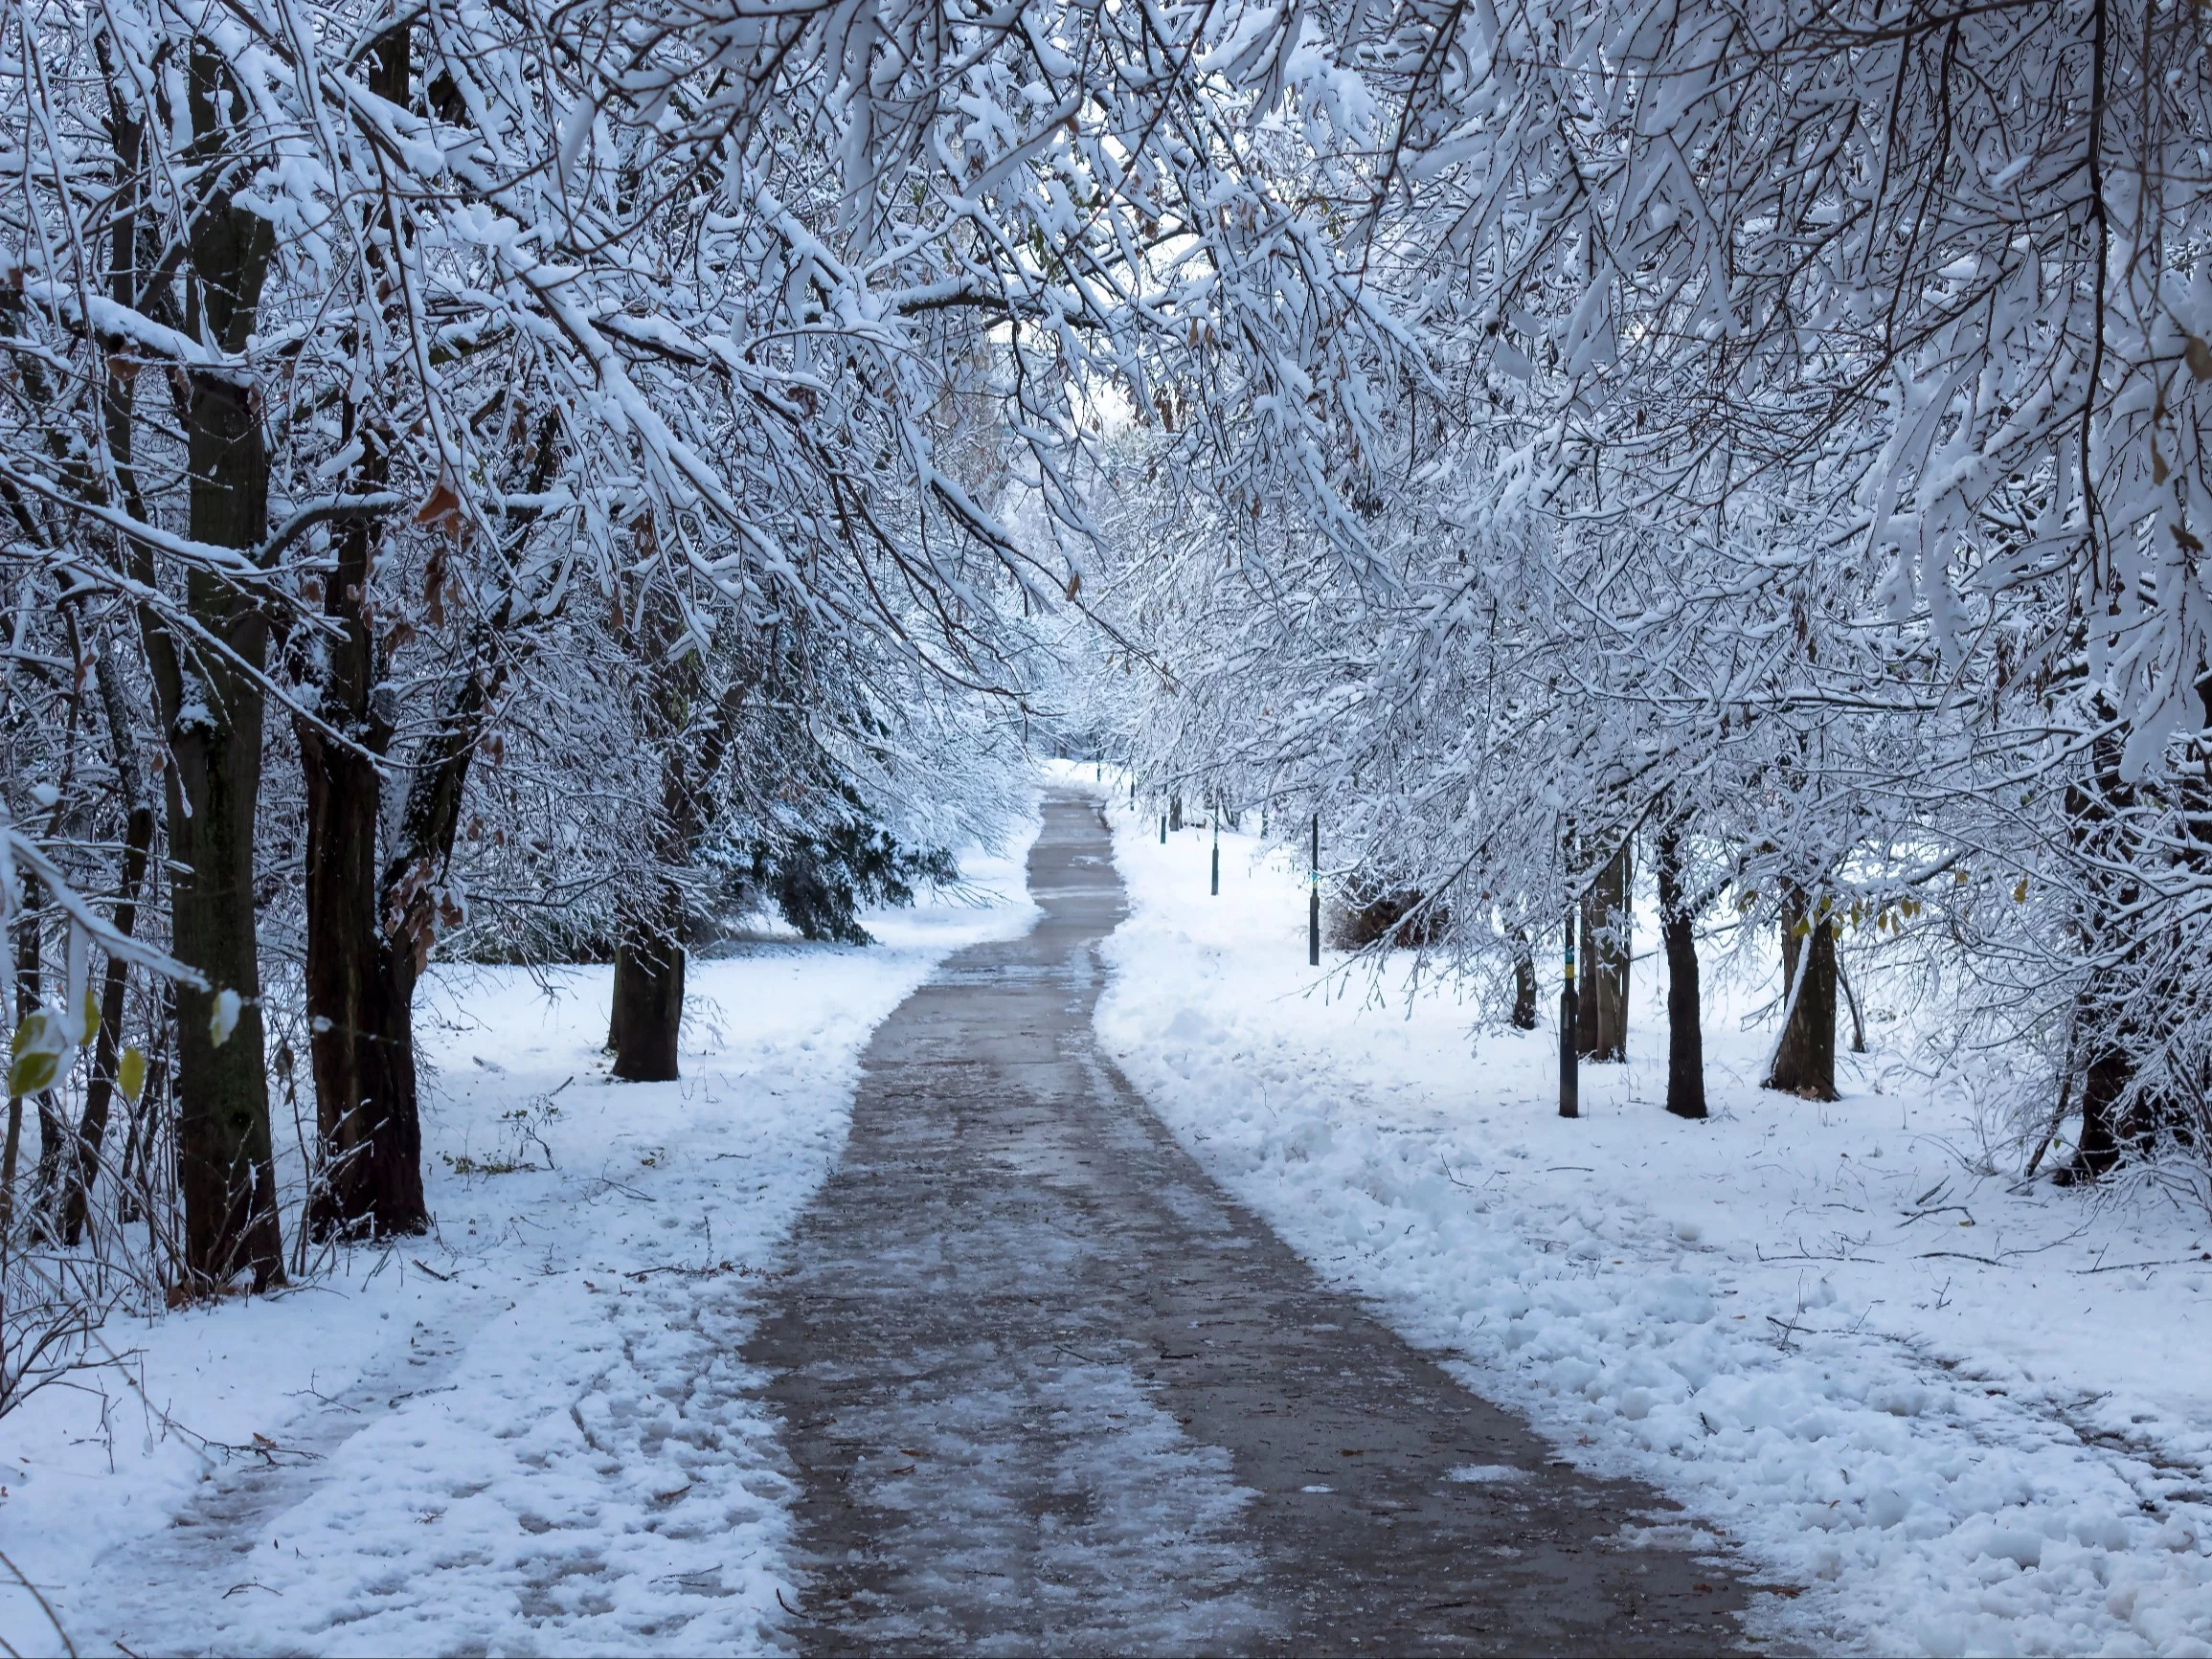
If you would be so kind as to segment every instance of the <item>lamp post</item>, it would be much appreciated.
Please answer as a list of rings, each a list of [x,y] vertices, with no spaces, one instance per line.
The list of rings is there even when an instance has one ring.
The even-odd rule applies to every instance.
[[[1312,818],[1309,875],[1309,965],[1317,967],[1320,964],[1320,913],[1319,862],[1319,820],[1318,812]]]
[[[1560,1081],[1559,1112],[1563,1118],[1578,1118],[1577,1002],[1576,991],[1575,909],[1570,903],[1565,931],[1564,976],[1560,1017]]]

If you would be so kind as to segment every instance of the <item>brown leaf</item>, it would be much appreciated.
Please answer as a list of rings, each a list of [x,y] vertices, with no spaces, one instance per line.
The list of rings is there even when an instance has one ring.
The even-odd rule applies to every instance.
[[[1066,597],[1072,601],[1081,592],[1081,579],[1079,572],[1071,572],[1066,588]]]
[[[458,540],[462,533],[465,521],[460,497],[449,478],[441,475],[437,485],[415,516],[415,524],[435,528]]]
[[[2198,381],[2212,381],[2212,347],[2200,337],[2192,335],[2186,337],[2184,356],[2188,369]]]

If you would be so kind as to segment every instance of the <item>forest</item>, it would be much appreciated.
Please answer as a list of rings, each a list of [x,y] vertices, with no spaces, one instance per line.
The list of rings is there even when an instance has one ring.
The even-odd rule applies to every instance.
[[[2212,42],[2198,6],[2098,0],[5,0],[0,112],[0,908],[13,982],[0,1199],[0,1413],[115,1363],[116,1328],[340,1276],[366,1251],[405,1259],[440,1222],[425,1185],[424,984],[447,969],[604,967],[607,1075],[683,1081],[688,973],[759,929],[858,949],[884,911],[967,882],[962,851],[1016,832],[1038,755],[1064,755],[1135,824],[1228,830],[1300,871],[1342,985],[1450,987],[1464,1022],[1561,1044],[1563,1110],[1605,1063],[1664,1052],[1664,1111],[1705,1120],[1715,986],[1765,984],[1756,1086],[1821,1110],[1888,1022],[1975,1083],[1994,1177],[2204,1207],[2212,1186]],[[1664,1019],[1632,1018],[1632,969]]]

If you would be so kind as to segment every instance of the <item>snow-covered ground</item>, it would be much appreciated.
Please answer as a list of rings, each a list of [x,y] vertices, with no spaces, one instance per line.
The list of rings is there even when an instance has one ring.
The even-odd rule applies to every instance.
[[[1208,832],[1190,828],[1161,846],[1157,816],[1131,817],[1123,792],[1112,816],[1135,912],[1106,947],[1117,971],[1098,1016],[1102,1043],[1202,1161],[1324,1272],[1362,1289],[1409,1338],[1456,1356],[1471,1386],[1523,1409],[1574,1458],[1656,1482],[1688,1506],[1684,1522],[1732,1545],[1777,1589],[1758,1602],[1760,1630],[1822,1650],[1952,1653],[2212,1653],[2212,1218],[2169,1202],[2112,1203],[1975,1172],[1981,1152],[1965,1108],[1877,1051],[1843,1083],[1848,1097],[1826,1107],[1755,1087],[1772,1030],[1740,1030],[1738,1012],[1772,992],[1719,998],[1706,1021],[1713,1120],[1687,1124],[1663,1113],[1663,966],[1637,960],[1628,1066],[1584,1066],[1580,1120],[1556,1116],[1556,1034],[1482,1030],[1448,992],[1404,1004],[1402,953],[1372,999],[1366,975],[1328,981],[1306,965],[1303,869],[1247,836],[1222,837],[1222,895],[1208,896]]]
[[[0,1423],[0,1549],[43,1593],[79,1650],[350,1653],[751,1651],[778,1648],[787,1521],[769,1419],[737,1355],[779,1244],[842,1149],[861,1050],[871,1031],[950,950],[1031,924],[1022,864],[1033,828],[1003,856],[961,860],[979,893],[867,917],[880,943],[869,949],[768,944],[691,967],[681,1084],[612,1084],[603,1054],[609,970],[441,970],[424,989],[427,1165],[436,1233],[391,1250],[358,1248],[328,1272],[278,1296],[110,1326],[104,1336],[128,1364],[41,1394]],[[59,1650],[56,1629],[27,1592],[0,1591],[0,1639],[25,1654]]]

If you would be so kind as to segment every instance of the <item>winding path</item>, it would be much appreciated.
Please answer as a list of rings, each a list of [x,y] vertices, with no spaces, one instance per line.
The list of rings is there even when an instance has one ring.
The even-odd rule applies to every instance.
[[[1027,870],[1044,919],[1026,938],[962,952],[879,1028],[869,1050],[846,1155],[794,1236],[790,1270],[747,1352],[768,1372],[797,1480],[806,1589],[796,1634],[810,1652],[1280,1651],[1693,1653],[1739,1649],[1743,1589],[1707,1561],[1617,1543],[1622,1523],[1670,1506],[1650,1489],[1579,1475],[1517,1418],[1474,1396],[1313,1271],[1199,1170],[1095,1047],[1091,1018],[1102,980],[1096,944],[1125,912],[1102,816],[1088,796],[1054,794]]]

